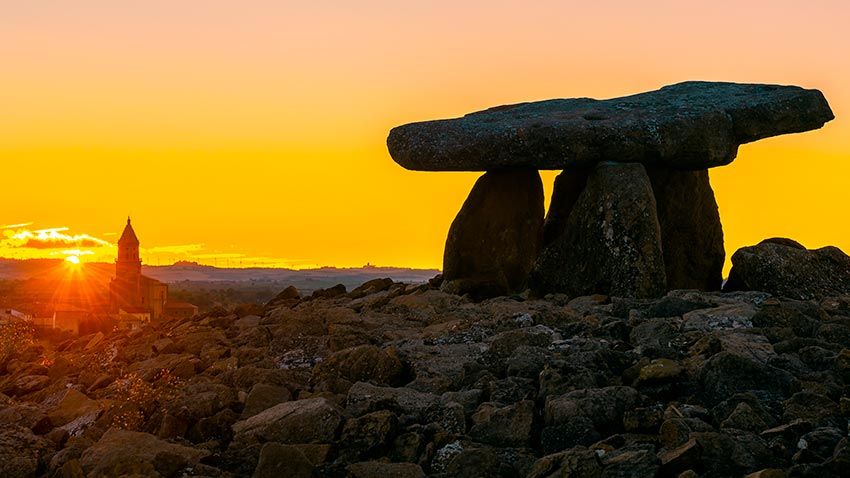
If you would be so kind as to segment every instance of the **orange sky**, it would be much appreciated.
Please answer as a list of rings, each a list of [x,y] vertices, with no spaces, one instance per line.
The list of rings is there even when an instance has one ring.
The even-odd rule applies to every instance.
[[[832,243],[849,252],[850,121],[843,114],[850,102],[850,5],[841,1],[582,2],[552,1],[361,1],[357,2],[211,1],[57,1],[4,3],[0,7],[0,163],[2,167],[0,225],[18,225],[0,230],[0,256],[26,257],[57,255],[83,248],[60,237],[48,249],[21,246],[27,232],[64,227],[53,235],[86,235],[112,242],[131,213],[148,262],[166,262],[179,258],[229,265],[256,263],[293,266],[377,264],[422,267],[439,267],[446,230],[478,174],[409,172],[393,163],[384,141],[390,127],[412,121],[453,116],[499,104],[556,97],[613,97],[690,79],[793,84],[822,89],[838,117],[822,130],[745,145],[733,165],[711,171],[724,225],[728,252],[770,236],[791,236],[811,248]],[[112,254],[109,246],[97,246],[85,260]],[[554,172],[543,175],[549,189]]]

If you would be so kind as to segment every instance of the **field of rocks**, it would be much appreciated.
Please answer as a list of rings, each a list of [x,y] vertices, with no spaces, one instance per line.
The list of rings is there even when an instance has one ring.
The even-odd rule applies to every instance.
[[[599,295],[571,298],[556,294],[537,299],[519,295],[476,302],[438,290],[439,279],[417,286],[376,279],[348,293],[342,286],[318,291],[304,299],[291,287],[265,306],[221,310],[157,327],[86,336],[56,344],[37,342],[5,345],[0,380],[0,477],[99,477],[130,476],[277,477],[614,477],[845,476],[850,468],[850,444],[847,439],[850,404],[850,295],[803,301],[779,298],[763,292],[716,292],[672,291],[657,299],[624,299]]]

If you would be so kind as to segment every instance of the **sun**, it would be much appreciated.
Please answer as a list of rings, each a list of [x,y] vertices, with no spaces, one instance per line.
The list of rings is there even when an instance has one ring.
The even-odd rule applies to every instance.
[[[65,261],[73,265],[79,265],[81,261],[79,257],[75,255],[70,255],[65,258]]]

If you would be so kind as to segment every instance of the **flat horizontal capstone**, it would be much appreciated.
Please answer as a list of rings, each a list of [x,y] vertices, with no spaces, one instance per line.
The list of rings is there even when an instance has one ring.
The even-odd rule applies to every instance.
[[[518,168],[551,169],[558,170],[570,167],[587,167],[602,161],[634,162],[690,170],[704,169],[728,164],[734,160],[739,145],[768,137],[820,128],[835,117],[821,91],[791,86],[690,81],[664,87],[658,90],[614,99],[598,100],[588,98],[558,99],[495,107],[458,118],[412,123],[393,128],[387,140],[389,151],[395,161],[406,169],[429,171],[485,171]]]

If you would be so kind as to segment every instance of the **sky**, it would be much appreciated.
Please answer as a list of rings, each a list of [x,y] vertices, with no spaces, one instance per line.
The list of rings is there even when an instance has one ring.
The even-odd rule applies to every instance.
[[[409,122],[450,117],[496,105],[561,97],[616,97],[692,79],[801,85],[823,91],[837,117],[821,130],[769,139],[741,147],[736,162],[710,171],[724,227],[727,254],[768,237],[787,235],[812,248],[832,244],[850,252],[850,120],[843,115],[850,107],[850,3],[839,1],[534,1],[258,1],[22,1],[0,0],[0,257],[79,257],[85,260],[111,260],[118,235],[130,214],[148,264],[184,260],[228,266],[269,265],[288,267],[386,265],[439,268],[446,232],[479,173],[408,172],[390,160],[385,141],[391,127]],[[542,174],[548,199],[555,171]]]

